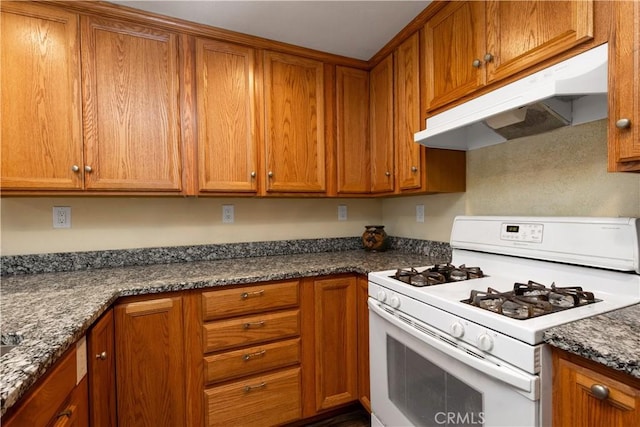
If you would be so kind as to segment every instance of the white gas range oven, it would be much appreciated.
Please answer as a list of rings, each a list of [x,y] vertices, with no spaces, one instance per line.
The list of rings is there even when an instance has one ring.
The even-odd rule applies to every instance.
[[[399,266],[398,270],[369,273],[370,358],[372,426],[551,426],[551,364],[549,347],[542,340],[544,331],[555,326],[631,305],[640,302],[639,218],[505,217],[480,217],[462,216],[455,219],[451,236],[452,264],[419,267]]]

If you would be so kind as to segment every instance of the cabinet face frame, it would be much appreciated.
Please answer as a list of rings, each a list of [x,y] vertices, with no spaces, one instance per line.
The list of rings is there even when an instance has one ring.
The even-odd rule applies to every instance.
[[[49,190],[81,190],[83,186],[83,172],[73,172],[72,166],[83,167],[83,145],[81,121],[82,107],[80,84],[80,40],[78,27],[79,17],[73,13],[28,2],[9,2],[3,1],[1,5],[2,15],[1,31],[2,49],[2,107],[3,120],[0,139],[2,143],[1,178],[2,189]]]
[[[83,120],[86,166],[92,170],[85,173],[86,188],[92,190],[181,191],[182,187],[180,142],[179,75],[179,36],[175,33],[150,27],[91,16],[82,16],[81,21],[83,88]]]
[[[198,141],[198,174],[199,192],[244,192],[253,193],[257,192],[258,167],[258,127],[257,118],[262,108],[257,101],[255,85],[257,73],[256,54],[255,49],[207,39],[197,38],[195,55]]]

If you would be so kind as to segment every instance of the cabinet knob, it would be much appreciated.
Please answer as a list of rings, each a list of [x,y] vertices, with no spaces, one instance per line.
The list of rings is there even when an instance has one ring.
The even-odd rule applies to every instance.
[[[386,171],[385,174],[387,177],[391,176],[391,173],[388,171]]]
[[[630,127],[631,126],[631,122],[630,119],[626,118],[622,118],[622,119],[617,120],[615,126],[619,129],[626,129]]]
[[[273,177],[273,172],[271,171],[268,172],[268,177],[271,178]]]
[[[415,173],[416,171],[417,173],[418,169],[416,166],[412,166],[411,169],[411,171]]]
[[[79,172],[80,169],[78,165],[72,165],[71,170],[74,172]]]
[[[606,386],[599,384],[593,384],[590,388],[592,395],[596,398],[600,400],[604,400],[608,398],[609,394],[609,390]]]
[[[92,172],[92,167],[87,165],[84,168],[85,172],[90,173]]]
[[[96,353],[95,358],[101,360],[106,360],[107,356],[107,355],[106,351],[104,351],[99,354],[97,354]]]
[[[253,170],[250,174],[251,178],[255,178],[256,176],[256,172],[254,171]]]
[[[486,53],[483,58],[485,62],[492,62],[494,58],[494,56],[490,53]]]
[[[474,59],[472,63],[472,66],[475,68],[480,68],[481,64],[481,61],[478,59]]]

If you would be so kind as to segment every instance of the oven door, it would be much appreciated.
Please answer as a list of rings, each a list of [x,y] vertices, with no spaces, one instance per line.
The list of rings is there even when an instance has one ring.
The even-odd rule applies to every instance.
[[[535,376],[500,362],[440,331],[388,307],[370,297],[370,362],[372,419],[373,425],[394,426],[539,426],[539,378]]]

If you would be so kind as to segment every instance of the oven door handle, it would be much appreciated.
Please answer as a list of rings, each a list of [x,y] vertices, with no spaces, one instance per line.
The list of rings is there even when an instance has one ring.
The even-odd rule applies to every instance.
[[[435,338],[428,334],[417,329],[411,325],[384,310],[376,300],[368,299],[368,305],[372,311],[383,319],[392,324],[423,342],[455,359],[464,364],[493,378],[498,379],[518,389],[531,398],[537,399],[539,393],[537,385],[538,381],[538,377],[513,369],[508,366],[495,364],[490,361],[484,360],[469,354],[462,347],[467,345],[461,343],[459,348],[445,341]],[[451,342],[456,342],[456,339],[433,328],[420,322],[421,326],[437,335],[442,336]],[[473,350],[476,354],[481,352],[469,346],[469,350]]]

